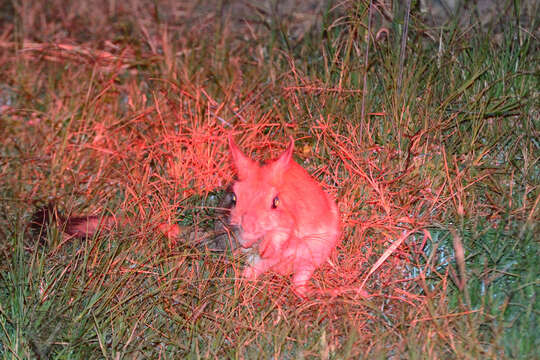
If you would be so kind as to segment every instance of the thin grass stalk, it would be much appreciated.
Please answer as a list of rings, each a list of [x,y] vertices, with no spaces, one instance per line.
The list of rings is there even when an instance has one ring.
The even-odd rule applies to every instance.
[[[410,14],[410,10],[411,0],[407,0],[406,5],[406,10],[404,16],[404,22],[401,37],[401,43],[399,61],[399,72],[397,82],[397,90],[398,96],[401,96],[402,90],[403,73],[406,54],[406,46],[408,34],[409,18]]]
[[[373,4],[373,0],[370,0],[369,4],[368,19],[367,33],[366,40],[366,47],[364,57],[364,65],[363,84],[363,88],[361,108],[361,115],[360,132],[358,138],[360,141],[364,132],[364,125],[365,123],[368,135],[371,136],[371,132],[369,130],[369,121],[366,121],[365,113],[365,109],[366,97],[368,93],[368,86],[367,77],[369,65],[369,53],[370,47],[371,35]],[[371,139],[369,141],[371,144]]]

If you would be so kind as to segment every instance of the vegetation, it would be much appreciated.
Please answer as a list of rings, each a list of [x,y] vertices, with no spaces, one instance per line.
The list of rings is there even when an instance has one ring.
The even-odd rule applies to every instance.
[[[534,2],[508,2],[504,20],[460,16],[436,23],[413,2],[412,8],[384,8],[378,1],[369,20],[369,1],[328,3],[317,17],[291,0],[262,12],[263,5],[247,7],[239,2],[113,1],[1,1],[0,73],[0,354],[4,359],[138,358],[413,359],[537,359],[540,342],[538,289],[540,268],[538,240],[540,157],[538,17]],[[217,200],[234,175],[225,140],[230,133],[242,147],[262,160],[282,152],[290,135],[296,139],[295,158],[337,198],[343,221],[343,240],[331,262],[316,273],[313,282],[319,294],[304,300],[293,294],[289,280],[271,274],[252,284],[239,279],[244,260],[240,254],[211,252],[194,246],[188,238],[169,239],[156,229],[162,224],[179,224],[192,233],[212,226]],[[27,229],[36,207],[53,202],[62,213],[127,216],[137,220],[132,225],[83,240],[67,238],[58,227],[45,228],[41,238]]]

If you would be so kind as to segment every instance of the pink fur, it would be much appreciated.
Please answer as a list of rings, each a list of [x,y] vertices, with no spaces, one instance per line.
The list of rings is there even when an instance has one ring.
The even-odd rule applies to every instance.
[[[243,248],[256,250],[255,256],[252,256],[243,272],[245,278],[253,280],[263,273],[271,271],[284,275],[293,274],[293,283],[297,292],[304,296],[308,290],[308,282],[316,268],[326,261],[337,244],[340,234],[339,215],[335,202],[324,192],[319,184],[298,164],[292,158],[295,143],[292,139],[286,151],[277,159],[260,166],[242,153],[233,140],[229,136],[229,146],[239,179],[233,186],[237,204],[231,209],[231,224],[239,226],[241,230],[240,244]]]

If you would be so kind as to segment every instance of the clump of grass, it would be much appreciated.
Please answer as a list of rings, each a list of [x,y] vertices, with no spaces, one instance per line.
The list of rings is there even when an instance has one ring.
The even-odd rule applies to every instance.
[[[46,12],[41,4],[14,6],[16,21],[2,36],[0,60],[0,132],[5,135],[0,150],[0,222],[1,248],[0,352],[14,358],[154,358],[158,357],[251,358],[382,358],[532,358],[538,345],[537,327],[538,243],[538,92],[533,59],[538,52],[532,35],[511,24],[498,44],[489,35],[463,30],[455,23],[432,33],[413,9],[407,31],[401,31],[402,12],[385,9],[384,21],[373,7],[375,18],[368,22],[369,2],[330,4],[312,30],[300,31],[275,9],[267,13],[259,8],[259,21],[237,23],[232,13],[221,18],[204,8],[140,1],[137,7],[87,7],[83,4],[52,3]],[[185,241],[172,242],[155,230],[161,223],[180,223],[195,230],[210,223],[216,195],[234,179],[224,140],[229,133],[259,160],[278,155],[290,134],[296,138],[296,160],[309,170],[338,201],[343,223],[343,240],[332,260],[313,276],[318,295],[301,301],[291,291],[288,279],[269,274],[256,283],[241,281],[242,256],[202,250]],[[128,216],[136,220],[129,226],[85,240],[68,239],[53,225],[41,243],[26,229],[37,200],[56,203],[62,212]],[[387,40],[376,39],[372,33],[392,20]],[[394,46],[404,37],[406,48]]]

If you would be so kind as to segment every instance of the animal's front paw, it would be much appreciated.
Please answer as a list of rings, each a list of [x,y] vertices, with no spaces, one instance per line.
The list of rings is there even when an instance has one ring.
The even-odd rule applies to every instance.
[[[297,286],[293,287],[293,290],[296,295],[300,298],[302,299],[306,299],[313,293],[313,289],[310,286],[306,285],[299,285],[301,286]]]
[[[242,273],[242,277],[248,280],[255,280],[258,276],[259,275],[257,270],[255,267],[251,266],[247,266],[243,271]]]
[[[271,237],[267,237],[263,239],[259,245],[259,249],[258,247],[260,257],[264,259],[270,259],[275,258],[278,254],[278,252],[275,244],[272,240]]]
[[[308,283],[315,269],[311,266],[301,266],[295,270],[293,277],[294,292],[300,297],[304,299],[308,297],[312,292],[312,290]]]

